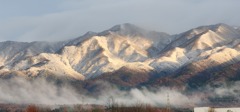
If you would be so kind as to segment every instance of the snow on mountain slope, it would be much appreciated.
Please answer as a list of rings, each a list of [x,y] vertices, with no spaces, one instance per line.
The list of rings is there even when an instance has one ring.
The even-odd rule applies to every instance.
[[[177,81],[183,81],[194,87],[202,85],[200,84],[205,84],[211,82],[211,81],[214,82],[218,81],[214,78],[212,77],[217,77],[226,79],[227,80],[231,80],[230,76],[234,74],[226,74],[223,76],[220,75],[222,74],[214,74],[221,71],[225,73],[224,68],[228,67],[233,64],[239,64],[240,60],[240,55],[239,51],[236,50],[231,48],[225,47],[220,47],[213,51],[209,51],[202,54],[201,53],[201,58],[203,55],[204,59],[203,57],[202,59],[191,63],[181,67],[178,71],[174,73],[176,77],[181,78]],[[240,71],[236,68],[235,67],[233,71]]]
[[[76,46],[66,46],[61,52],[61,56],[62,54],[63,58],[67,59],[69,64],[77,71],[83,74],[90,75],[88,74],[95,75],[100,74],[104,72],[105,71],[109,71],[118,69],[121,64],[122,66],[123,61],[112,55],[109,51],[107,47],[107,43],[104,37],[99,37],[95,36],[97,37],[93,37],[83,42]]]
[[[59,76],[69,76],[76,79],[84,79],[84,76],[81,74],[77,72],[69,65],[65,63],[64,62],[68,61],[63,59],[62,60],[61,56],[54,54],[46,53],[42,53],[38,55],[33,57],[28,58],[25,60],[21,60],[19,63],[15,64],[15,65],[12,69],[16,71],[23,71],[27,74],[26,75],[34,77],[34,76],[38,76],[39,74],[44,73],[53,74]],[[43,75],[48,75],[46,74],[45,74]]]
[[[18,42],[4,42],[0,43],[0,56],[1,66],[0,70],[1,74],[17,73],[21,75],[34,76],[38,76],[42,74],[55,74],[58,76],[65,76],[82,80],[97,77],[105,73],[112,73],[122,68],[128,68],[134,71],[153,71],[169,73],[173,72],[184,66],[191,64],[191,63],[196,65],[203,69],[210,67],[221,65],[221,64],[226,65],[240,61],[239,55],[240,45],[240,32],[234,28],[225,24],[219,24],[195,28],[180,34],[171,36],[165,33],[152,31],[148,31],[131,24],[124,24],[120,25],[117,25],[109,29],[99,33],[89,32],[80,37],[66,41],[53,43],[43,42],[22,43]]]
[[[154,56],[158,54],[163,48],[173,40],[173,37],[168,34],[163,32],[149,31],[146,30],[138,27],[134,25],[128,23],[124,23],[126,24],[117,25],[109,29],[99,33],[98,35],[101,36],[116,35],[122,36],[123,37],[127,37],[134,43],[139,43],[136,45],[143,45],[144,48],[143,49],[148,51],[146,52],[148,52],[150,56]],[[151,45],[152,46],[145,46],[145,42],[143,43],[142,44],[142,40],[147,40],[149,41]],[[146,49],[147,48],[149,49]]]
[[[177,47],[172,50],[167,52],[160,57],[155,59],[152,59],[150,62],[149,60],[145,63],[149,63],[149,65],[153,67],[156,71],[160,72],[164,72],[163,71],[167,73],[171,72],[175,70],[176,70],[183,65],[188,62],[189,59],[188,58],[185,54],[185,49]]]
[[[14,58],[15,54],[16,54],[21,51],[22,51],[23,48],[27,47],[27,43],[20,42],[16,42],[8,41],[6,42],[1,42],[0,45],[0,49],[1,53],[0,51],[1,66],[5,65],[5,62],[9,60],[10,60],[11,62],[12,58]]]
[[[158,71],[165,71],[165,72],[177,70],[177,69],[190,63],[207,60],[209,61],[212,59],[204,59],[208,57],[215,56],[213,57],[217,59],[220,58],[223,60],[217,60],[218,63],[224,63],[228,61],[232,58],[237,58],[236,54],[238,53],[234,52],[230,49],[234,50],[233,46],[237,47],[237,43],[239,43],[239,39],[240,34],[233,28],[224,24],[218,24],[216,25],[204,26],[193,29],[181,34],[164,49],[160,56],[153,60],[148,62],[152,66]],[[220,57],[225,56],[227,47],[229,52],[236,55],[228,55],[228,59],[222,58]],[[239,60],[235,60],[234,62],[235,62]]]
[[[128,57],[136,62],[125,61],[125,60],[117,55],[112,54],[110,50],[108,45],[109,41],[113,42],[110,37],[96,36],[79,43],[77,46],[65,46],[59,54],[46,54],[48,53],[38,55],[27,59],[20,62],[13,68],[19,70],[26,70],[33,74],[35,70],[38,75],[39,71],[46,70],[52,73],[61,74],[65,74],[74,77],[81,77],[77,79],[83,79],[82,73],[86,79],[90,78],[95,77],[104,73],[108,72],[112,72],[121,68],[122,67],[126,66],[130,67],[135,68],[139,67],[151,70],[153,68],[140,62],[138,62],[141,57],[146,58],[147,56],[146,52],[141,54],[137,54],[142,51],[135,50],[135,46],[130,44],[125,40],[121,40],[122,38],[118,41],[114,41],[114,44],[120,44],[116,42],[120,42],[122,44],[128,44],[128,48],[124,46],[118,47],[118,45],[114,46],[118,49],[116,54],[121,54],[118,52],[125,52],[124,57]],[[128,51],[129,48],[133,48]],[[57,64],[59,66],[53,66]]]
[[[151,47],[152,43],[152,42],[146,39],[139,39],[142,37],[137,37],[133,38],[129,37],[125,37],[116,35],[112,35],[107,37],[101,38],[106,40],[104,44],[108,45],[107,48],[112,53],[125,61],[132,62],[139,61],[143,61],[147,59],[149,54],[148,55],[147,49]]]
[[[66,45],[68,46],[75,45],[76,45],[81,42],[89,38],[97,35],[97,33],[89,31],[90,32],[88,32],[82,36],[80,36],[80,37],[69,40]]]
[[[240,33],[238,32],[232,27],[225,24],[220,23],[220,24],[205,26],[198,27],[190,30],[186,32],[176,35],[176,40],[172,41],[164,50],[165,51],[172,49],[179,46],[186,46],[187,43],[192,43],[192,41],[199,40],[198,38],[202,37],[204,33],[206,35],[208,35],[204,37],[209,37],[210,40],[213,37],[217,37],[224,38],[224,40],[229,41],[227,40],[232,40],[238,38],[239,38]],[[212,41],[207,39],[206,39],[208,41]]]
[[[75,46],[67,46],[63,48],[60,54],[69,61],[68,63],[77,71],[82,74],[87,78],[95,77],[103,73],[112,72],[119,69],[124,66],[132,67],[136,69],[143,66],[147,69],[152,70],[153,68],[146,64],[142,63],[144,61],[149,58],[149,54],[148,49],[153,46],[154,42],[149,37],[145,37],[145,33],[143,36],[143,30],[134,26],[130,24],[124,24],[122,25],[118,25],[111,28],[96,35],[100,36],[94,36],[83,41],[79,43]],[[156,39],[156,34],[155,37]]]
[[[96,34],[94,33],[88,33],[81,37],[65,42],[67,44],[60,50],[55,50],[55,52],[42,53],[38,55],[33,55],[25,58],[18,61],[15,61],[13,65],[7,68],[17,71],[22,71],[26,72],[30,76],[36,76],[43,72],[49,72],[52,74],[64,75],[80,79],[96,77],[107,72],[112,72],[121,68],[125,66],[134,69],[139,69],[152,70],[153,68],[146,64],[142,63],[144,61],[149,58],[149,54],[148,49],[153,46],[153,41],[147,37],[144,37],[144,35],[137,35],[135,31],[130,28],[135,26],[124,24],[124,29],[115,29],[116,27],[106,31],[100,33],[95,35],[103,35],[101,36],[91,36]],[[104,35],[103,37],[104,32],[108,32]]]
[[[221,36],[231,38],[239,38],[240,37],[239,34],[240,34],[235,28],[225,24],[222,23],[220,24],[215,25],[215,29],[214,27],[212,30]]]
[[[230,48],[225,48],[220,51],[214,54],[210,55],[207,59],[213,60],[218,63],[222,65],[225,64],[230,64],[235,62],[240,61],[240,52],[234,49]]]
[[[25,42],[18,42],[8,41],[6,42],[1,42],[0,45],[0,56],[1,61],[0,65],[2,66],[11,67],[14,63],[27,57],[36,55],[42,53],[53,53],[57,51],[62,48],[65,44],[65,42],[33,42],[29,43]]]

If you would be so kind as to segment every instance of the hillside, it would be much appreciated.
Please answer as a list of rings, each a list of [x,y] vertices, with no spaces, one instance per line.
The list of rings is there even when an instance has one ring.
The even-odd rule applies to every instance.
[[[15,42],[9,41],[0,43],[0,55],[1,65],[0,72],[2,78],[10,78],[15,76],[19,76],[28,78],[35,77],[52,77],[57,79],[78,80],[91,80],[100,79],[112,82],[122,86],[136,87],[136,86],[152,84],[157,85],[166,85],[166,81],[173,85],[184,86],[189,85],[193,87],[197,87],[203,84],[213,83],[216,80],[228,81],[234,76],[228,77],[229,74],[220,72],[223,69],[228,69],[224,72],[235,73],[236,77],[238,73],[238,68],[232,69],[240,60],[239,54],[240,46],[240,34],[239,29],[225,24],[220,24],[205,26],[201,26],[179,34],[174,35],[170,35],[166,33],[153,31],[149,31],[128,23],[120,25],[117,25],[107,30],[97,33],[93,32],[89,32],[77,38],[58,42]],[[220,75],[214,76],[217,74],[222,74]]]

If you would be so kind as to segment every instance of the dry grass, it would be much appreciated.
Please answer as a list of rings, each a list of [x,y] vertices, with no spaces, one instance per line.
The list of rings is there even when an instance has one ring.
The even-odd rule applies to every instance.
[[[10,112],[168,112],[166,108],[162,108],[154,107],[150,105],[144,104],[136,104],[131,106],[123,105],[124,104],[111,103],[111,104],[106,106],[96,105],[61,105],[59,106],[58,104],[58,108],[54,108],[50,109],[48,106],[44,106],[30,105],[24,107],[26,108],[19,109],[16,111],[16,109],[10,109],[8,109],[13,107],[14,106],[6,107],[6,109],[2,108],[0,108],[0,112],[8,112],[11,110],[15,110]],[[191,110],[181,110],[173,109],[169,112],[192,112]],[[16,108],[16,106],[14,107]]]

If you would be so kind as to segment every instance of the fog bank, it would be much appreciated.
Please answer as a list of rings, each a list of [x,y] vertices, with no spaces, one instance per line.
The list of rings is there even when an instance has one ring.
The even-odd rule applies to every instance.
[[[166,106],[168,97],[166,96],[169,95],[169,99],[171,106],[181,107],[184,106],[188,106],[201,105],[207,103],[208,101],[206,97],[203,93],[195,93],[191,95],[187,95],[180,91],[175,90],[164,87],[159,88],[154,90],[150,90],[146,88],[138,89],[134,88],[128,91],[122,91],[116,88],[103,89],[95,96],[90,96],[86,94],[78,94],[72,86],[65,84],[67,85],[58,86],[53,83],[55,82],[50,82],[43,79],[36,79],[31,81],[21,78],[14,78],[7,80],[0,80],[0,103],[28,104],[46,104],[50,105],[61,104],[96,104],[105,105],[109,102],[109,98],[113,98],[116,103],[121,104],[130,105],[138,103],[150,104],[156,106]],[[231,88],[224,86],[217,88],[212,88],[208,87],[204,92],[213,97],[216,96],[223,96],[230,95],[239,96],[239,92],[240,88],[238,87],[236,82]]]

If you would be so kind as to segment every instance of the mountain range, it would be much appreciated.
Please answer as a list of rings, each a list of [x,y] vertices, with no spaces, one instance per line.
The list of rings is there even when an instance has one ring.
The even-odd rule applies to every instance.
[[[88,32],[82,36],[76,38],[63,41],[53,42],[20,42],[8,41],[0,43],[0,77],[6,79],[18,76],[27,78],[44,77],[65,78],[71,80],[92,81],[101,79],[124,86],[155,85],[187,85],[191,87],[197,87],[203,84],[213,84],[224,81],[230,81],[239,79],[240,53],[240,28],[221,23],[213,25],[202,26],[194,28],[179,34],[171,35],[163,32],[151,31],[141,28],[132,24],[127,23],[125,24],[117,25],[107,30],[100,32]]]

